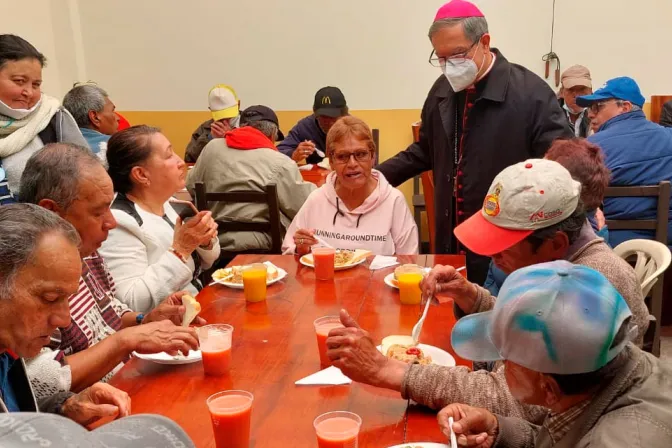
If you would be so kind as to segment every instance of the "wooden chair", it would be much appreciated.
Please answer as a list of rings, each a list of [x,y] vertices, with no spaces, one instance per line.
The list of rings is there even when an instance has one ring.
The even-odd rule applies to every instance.
[[[606,220],[609,230],[655,230],[655,240],[667,246],[670,196],[671,185],[669,181],[662,181],[658,185],[650,186],[616,187],[608,187],[604,197],[657,197],[657,210],[656,219],[640,220]],[[645,336],[644,348],[658,357],[660,353],[660,337],[663,295],[663,281],[661,277],[660,281],[656,281],[651,292],[650,299],[646,298],[649,311],[655,319],[651,324]]]
[[[376,129],[372,129],[372,135],[376,150],[375,149],[374,160],[374,166],[378,165],[379,161],[380,148],[379,143],[379,129],[375,128]]]
[[[425,205],[428,223],[429,243],[430,253],[435,253],[435,234],[436,230],[435,225],[434,186],[433,173],[430,171],[425,171],[421,176],[423,188]]]
[[[219,232],[261,232],[270,234],[272,243],[271,250],[256,250],[237,252],[222,252],[220,259],[232,258],[239,254],[248,253],[264,253],[281,254],[282,239],[280,215],[276,184],[268,184],[264,192],[252,191],[217,192],[207,192],[205,183],[197,182],[195,186],[195,193],[196,207],[200,210],[209,210],[209,203],[214,202],[237,203],[250,203],[267,204],[269,211],[269,222],[257,223],[234,221],[217,221],[219,228]]]
[[[650,120],[659,124],[662,107],[668,101],[672,100],[672,95],[653,95],[651,98]]]
[[[426,211],[426,203],[425,196],[420,192],[421,176],[415,176],[413,179],[413,193],[412,200],[414,219],[419,232],[422,224],[422,212]],[[421,123],[421,120],[412,124],[413,141],[418,143]],[[431,234],[430,236],[429,249],[426,253],[433,253],[433,248]]]

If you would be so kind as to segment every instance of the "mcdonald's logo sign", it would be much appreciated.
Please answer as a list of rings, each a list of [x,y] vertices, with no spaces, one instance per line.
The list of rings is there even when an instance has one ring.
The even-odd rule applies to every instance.
[[[331,103],[331,101],[330,97],[326,96],[323,96],[321,102],[323,105],[328,104],[330,105]]]

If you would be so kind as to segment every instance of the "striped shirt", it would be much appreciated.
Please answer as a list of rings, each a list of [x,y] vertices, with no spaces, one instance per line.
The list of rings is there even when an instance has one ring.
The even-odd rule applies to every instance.
[[[96,252],[90,256],[84,258],[83,263],[82,275],[79,281],[79,290],[69,298],[71,322],[68,327],[59,329],[52,337],[51,349],[62,351],[64,355],[70,355],[86,349],[112,334],[121,329],[121,315],[131,311],[128,307],[115,298],[115,288],[114,281],[101,256]]]

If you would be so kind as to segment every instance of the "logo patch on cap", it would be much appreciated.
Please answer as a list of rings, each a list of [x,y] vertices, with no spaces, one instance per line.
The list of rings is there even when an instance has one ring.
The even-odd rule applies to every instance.
[[[501,193],[502,188],[501,184],[496,184],[493,194],[486,196],[483,206],[483,211],[489,216],[494,217],[500,214],[500,210],[499,197]]]
[[[544,221],[552,219],[562,215],[563,212],[560,208],[555,210],[547,213],[542,210],[536,212],[530,216],[530,221],[535,222]]]
[[[322,97],[321,103],[324,105],[329,104],[331,104],[331,98],[329,96],[326,96]]]

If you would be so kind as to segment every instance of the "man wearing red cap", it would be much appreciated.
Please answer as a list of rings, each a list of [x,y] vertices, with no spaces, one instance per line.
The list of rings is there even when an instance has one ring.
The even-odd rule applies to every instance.
[[[478,283],[484,282],[490,260],[467,251],[452,236],[454,227],[479,210],[492,180],[505,167],[532,157],[542,157],[556,138],[571,138],[573,134],[552,90],[541,78],[523,67],[508,62],[498,50],[491,49],[487,22],[480,10],[473,4],[462,0],[453,0],[439,9],[429,34],[433,49],[429,62],[444,71],[430,91],[422,111],[422,124],[419,141],[378,167],[392,185],[397,185],[427,170],[433,171],[436,194],[434,198],[436,234],[434,253],[466,253],[469,278]]]

